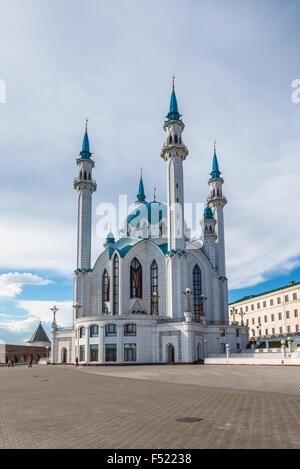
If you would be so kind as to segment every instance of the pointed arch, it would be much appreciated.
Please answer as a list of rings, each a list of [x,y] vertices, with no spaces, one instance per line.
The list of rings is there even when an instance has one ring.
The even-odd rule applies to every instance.
[[[116,253],[113,259],[113,314],[118,316],[119,312],[119,258],[117,254]]]
[[[142,267],[138,260],[134,258],[131,263],[130,268],[130,298],[142,298]]]
[[[105,269],[102,276],[102,314],[108,314],[108,308],[106,302],[108,302],[110,299],[110,278],[106,269]]]
[[[159,308],[158,301],[154,302],[153,299],[153,294],[156,293],[158,294],[158,268],[157,264],[155,260],[153,260],[153,261],[150,268],[150,288],[151,308],[151,314],[155,313],[159,315]]]
[[[194,267],[193,272],[193,292],[194,312],[197,313],[201,313],[201,304],[202,286],[201,271],[197,263]]]
[[[174,139],[175,144],[178,144],[178,138],[176,133]]]
[[[169,144],[172,144],[173,142],[172,134],[171,136],[170,134],[169,140]]]

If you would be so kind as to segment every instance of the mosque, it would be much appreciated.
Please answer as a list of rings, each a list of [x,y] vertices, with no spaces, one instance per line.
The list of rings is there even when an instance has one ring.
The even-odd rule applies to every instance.
[[[184,220],[184,183],[183,168],[189,152],[183,141],[184,124],[178,106],[173,82],[169,111],[164,122],[165,140],[160,155],[167,170],[166,188],[167,192],[167,204],[155,200],[147,202],[141,174],[135,209],[126,217],[118,240],[111,231],[107,236],[103,251],[91,266],[92,197],[97,188],[93,175],[95,165],[90,148],[87,127],[84,136],[82,150],[77,160],[78,174],[74,181],[74,188],[78,194],[77,263],[74,279],[73,327],[69,329],[59,328],[56,321],[56,308],[53,309],[51,363],[74,363],[77,359],[81,364],[188,363],[200,362],[210,354],[224,353],[228,343],[232,352],[244,349],[248,342],[248,328],[241,325],[230,325],[228,315],[228,289],[226,272],[223,210],[227,202],[222,189],[224,181],[221,176],[215,147],[209,182],[209,191],[202,222],[202,239],[190,240],[190,231]]]

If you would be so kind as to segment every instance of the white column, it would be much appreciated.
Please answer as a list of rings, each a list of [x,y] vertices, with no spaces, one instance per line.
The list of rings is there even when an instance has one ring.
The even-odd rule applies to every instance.
[[[90,352],[89,347],[90,339],[89,341],[90,330],[88,326],[86,328],[86,363],[89,363],[90,361]]]

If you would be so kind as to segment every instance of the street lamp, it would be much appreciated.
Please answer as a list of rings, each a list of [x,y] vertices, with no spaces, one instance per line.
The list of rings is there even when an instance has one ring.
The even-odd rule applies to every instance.
[[[243,319],[246,314],[246,312],[244,312],[240,311],[242,312],[238,313],[241,317],[241,326],[245,326],[244,325]]]
[[[81,307],[80,305],[76,303],[76,304],[72,306],[72,307],[74,311],[75,316],[76,320],[78,318],[78,314],[79,310]]]
[[[185,288],[187,289],[182,293],[186,296],[187,301],[187,305],[186,312],[190,312],[191,311],[190,304],[190,299],[193,293],[189,288]]]
[[[153,309],[153,310],[152,314],[154,315],[158,315],[158,310],[157,305],[158,307],[158,301],[160,297],[156,291],[154,291],[152,295]]]
[[[56,314],[59,310],[60,309],[55,306],[57,305],[55,305],[51,308],[50,309],[53,313],[53,318],[52,325],[55,325],[56,323]]]
[[[234,306],[230,311],[232,318],[233,316],[232,324],[236,324],[235,319],[235,315],[236,315],[238,311],[236,307],[235,309]]]

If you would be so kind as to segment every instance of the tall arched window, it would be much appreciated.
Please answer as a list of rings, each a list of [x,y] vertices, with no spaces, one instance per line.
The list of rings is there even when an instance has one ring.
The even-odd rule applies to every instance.
[[[138,260],[134,258],[130,266],[130,297],[133,298],[142,298],[142,267]]]
[[[105,268],[102,278],[102,314],[108,314],[108,310],[106,302],[108,302],[110,298],[109,290],[110,288],[110,279],[107,271]]]
[[[119,312],[119,260],[118,255],[115,255],[114,259],[113,260],[113,314],[118,316]]]
[[[200,269],[198,265],[195,265],[194,269],[193,270],[193,292],[194,308],[194,312],[197,313],[201,313],[201,295],[202,291],[201,286],[201,273]]]
[[[150,270],[150,281],[151,289],[150,293],[151,299],[151,313],[152,315],[155,309],[156,314],[158,314],[159,310],[158,305],[158,301],[154,301],[153,294],[156,293],[158,294],[158,267],[156,262],[155,259],[152,263]]]

